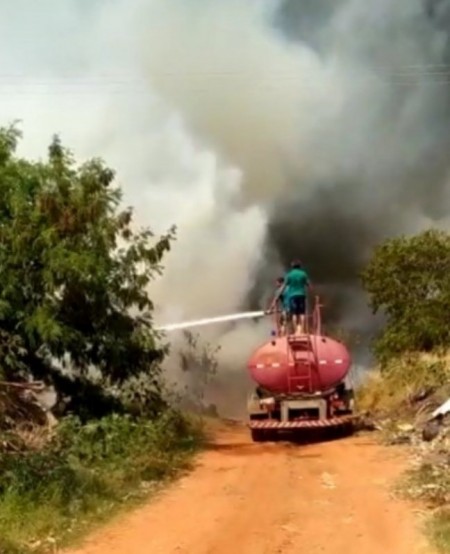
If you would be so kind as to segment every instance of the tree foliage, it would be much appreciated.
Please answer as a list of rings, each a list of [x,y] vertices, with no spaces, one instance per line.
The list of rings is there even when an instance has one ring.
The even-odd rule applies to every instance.
[[[155,238],[149,229],[134,230],[131,209],[121,209],[121,190],[113,185],[114,173],[99,159],[93,159],[80,166],[76,165],[71,154],[56,137],[52,140],[46,161],[32,162],[17,157],[16,148],[21,135],[15,126],[0,130],[0,372],[7,378],[25,378],[29,375],[62,383],[62,377],[57,367],[70,367],[71,375],[84,380],[94,367],[107,382],[118,385],[133,376],[145,373],[157,381],[159,364],[166,352],[152,329],[152,305],[147,289],[153,278],[160,273],[163,256],[170,248],[174,233],[173,228],[164,236]]]
[[[385,359],[393,355],[407,351],[428,351],[441,347],[448,347],[450,340],[450,234],[436,230],[429,230],[415,236],[395,238],[387,241],[376,248],[372,258],[362,274],[363,284],[370,297],[371,306],[374,312],[381,311],[386,315],[386,324],[376,344],[376,351],[380,359]]]

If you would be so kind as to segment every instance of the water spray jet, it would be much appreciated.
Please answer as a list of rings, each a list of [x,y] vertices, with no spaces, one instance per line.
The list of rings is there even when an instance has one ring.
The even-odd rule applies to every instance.
[[[262,311],[251,311],[247,312],[240,312],[232,314],[201,319],[178,323],[164,325],[155,327],[155,330],[160,331],[172,331],[207,325],[217,323],[235,321],[243,319],[256,319],[268,315],[268,312]]]

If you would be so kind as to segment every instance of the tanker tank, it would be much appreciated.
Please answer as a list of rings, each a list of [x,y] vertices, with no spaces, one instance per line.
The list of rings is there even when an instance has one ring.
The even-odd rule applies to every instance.
[[[307,335],[296,340],[292,337],[282,336],[267,342],[258,348],[252,355],[248,363],[248,369],[253,380],[260,386],[270,392],[288,394],[299,390],[309,393],[324,392],[336,386],[344,380],[351,368],[351,359],[347,348],[337,340],[321,335]]]

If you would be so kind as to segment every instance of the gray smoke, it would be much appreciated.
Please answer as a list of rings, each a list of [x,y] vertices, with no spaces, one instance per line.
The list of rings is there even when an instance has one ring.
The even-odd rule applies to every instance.
[[[295,256],[302,257],[332,306],[330,317],[349,323],[348,315],[365,313],[354,304],[361,304],[358,275],[374,244],[391,235],[418,231],[426,225],[448,225],[448,202],[450,198],[448,150],[450,139],[450,68],[449,62],[450,2],[443,0],[432,1],[379,2],[370,9],[363,1],[301,1],[285,0],[276,18],[278,26],[294,44],[302,44],[318,53],[324,65],[336,63],[348,76],[348,87],[336,118],[320,128],[314,138],[320,176],[311,175],[306,178],[310,192],[306,198],[296,193],[305,181],[298,173],[290,176],[290,191],[286,200],[278,202],[272,211],[268,237],[268,248],[278,253],[284,265]],[[371,330],[374,322],[366,311],[364,319],[356,318],[354,328],[360,331]]]
[[[262,205],[269,219],[266,229],[265,254],[257,269],[257,279],[246,300],[253,309],[260,304],[278,271],[294,257],[301,257],[327,303],[329,319],[364,333],[372,329],[374,321],[367,312],[357,277],[374,244],[390,235],[417,231],[428,225],[448,225],[448,155],[450,128],[449,1],[428,2],[405,0],[394,3],[384,0],[370,6],[363,0],[287,0],[278,3],[198,2],[201,13],[174,0],[167,3],[164,30],[157,50],[147,57],[153,85],[182,110],[194,131],[211,142],[227,158],[244,170],[240,206]],[[180,40],[174,57],[169,56],[176,36]],[[159,67],[170,57],[170,72]]]
[[[138,221],[161,231],[176,223],[180,237],[167,263],[165,276],[151,287],[161,323],[231,313],[243,307],[259,308],[271,291],[274,278],[294,256],[302,258],[325,301],[327,320],[364,335],[374,327],[356,276],[375,243],[389,235],[418,231],[430,225],[449,227],[448,149],[450,144],[450,0],[381,0],[369,3],[365,0],[136,0],[42,2],[19,1],[0,7],[0,120],[5,123],[20,117],[25,134],[22,153],[40,157],[53,132],[59,132],[78,157],[101,155],[116,169],[128,203],[135,205]],[[205,339],[223,342],[222,360],[241,372],[249,350],[268,335],[270,323],[257,326],[246,325],[204,330]]]

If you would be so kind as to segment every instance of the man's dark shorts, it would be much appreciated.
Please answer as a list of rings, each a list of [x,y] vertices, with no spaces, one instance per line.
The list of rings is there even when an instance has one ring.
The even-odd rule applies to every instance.
[[[292,296],[290,299],[290,313],[293,315],[298,316],[305,315],[306,309],[306,297],[304,296]]]

